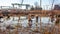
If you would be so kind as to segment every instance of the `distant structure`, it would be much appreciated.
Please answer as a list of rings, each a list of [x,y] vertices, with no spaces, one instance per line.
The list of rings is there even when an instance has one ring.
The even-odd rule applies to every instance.
[[[54,10],[60,10],[60,6],[59,5],[55,5],[54,8]]]
[[[28,4],[22,4],[16,3],[12,3],[12,6],[15,7],[15,5],[20,6],[18,7],[22,6],[26,6],[26,8],[27,10],[30,5]]]
[[[35,7],[35,10],[42,10],[42,8],[40,7]]]

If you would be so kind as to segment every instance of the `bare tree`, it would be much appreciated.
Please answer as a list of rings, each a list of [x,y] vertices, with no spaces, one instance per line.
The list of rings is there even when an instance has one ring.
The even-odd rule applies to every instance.
[[[34,7],[32,5],[31,10],[34,10]]]
[[[35,7],[38,7],[39,6],[38,2],[36,2],[34,3]]]
[[[39,2],[35,2],[34,4],[35,6],[35,10],[42,10],[41,5],[40,3],[40,7],[38,3]]]

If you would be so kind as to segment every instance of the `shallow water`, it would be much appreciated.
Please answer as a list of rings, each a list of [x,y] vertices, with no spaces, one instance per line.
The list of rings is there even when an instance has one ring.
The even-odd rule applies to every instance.
[[[11,25],[17,25],[19,17],[18,19],[18,17],[14,17],[14,19],[13,21],[13,17],[9,17],[11,18],[7,20],[5,19],[6,20],[2,19],[0,20],[5,22],[1,23],[1,26],[6,26]],[[21,19],[19,21],[20,24],[21,22],[22,26],[27,27],[28,25],[28,19],[25,18],[27,17],[20,17]],[[45,24],[49,23],[52,24],[51,21],[52,20],[48,20],[51,18],[47,17],[41,17],[41,22]],[[35,26],[36,20],[35,16],[32,20],[32,27],[35,27],[36,25]],[[38,19],[38,27],[40,27],[40,16]],[[2,24],[3,24],[4,25],[2,25]]]

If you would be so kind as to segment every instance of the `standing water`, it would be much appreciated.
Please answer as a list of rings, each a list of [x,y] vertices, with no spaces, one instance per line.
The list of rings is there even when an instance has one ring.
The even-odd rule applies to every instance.
[[[0,19],[4,22],[3,23],[2,22],[0,26],[5,27],[9,25],[10,25],[14,26],[17,25],[18,21],[19,18],[15,16],[16,17],[9,17],[11,18],[7,20],[7,19],[4,18]],[[48,17],[38,17],[38,27],[40,27],[40,18],[41,20],[42,25],[43,23],[43,26],[49,23],[50,24],[52,24],[51,19]],[[27,27],[28,25],[28,20],[26,16],[21,16],[19,22],[20,23],[21,23],[23,27]],[[36,20],[35,16],[32,20],[32,28],[35,28],[36,24],[35,26]],[[13,20],[13,18],[14,18],[14,19]]]

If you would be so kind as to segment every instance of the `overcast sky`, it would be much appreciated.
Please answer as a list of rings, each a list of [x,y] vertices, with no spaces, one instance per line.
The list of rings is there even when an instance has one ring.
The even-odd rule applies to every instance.
[[[0,0],[0,6],[11,6],[11,3],[21,3],[21,0]],[[42,7],[45,9],[47,9],[51,8],[51,4],[52,0],[42,0]],[[23,4],[27,4],[34,5],[35,1],[36,3],[37,1],[40,6],[40,0],[24,0]],[[60,0],[55,0],[54,4],[60,4]],[[48,8],[47,7],[48,5]]]

